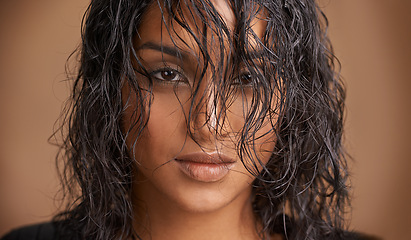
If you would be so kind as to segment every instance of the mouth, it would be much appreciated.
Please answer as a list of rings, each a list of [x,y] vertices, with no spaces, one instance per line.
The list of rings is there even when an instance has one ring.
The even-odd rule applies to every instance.
[[[224,178],[234,166],[236,162],[234,159],[230,158],[223,154],[214,152],[215,153],[194,152],[196,153],[192,153],[176,157],[174,160],[178,163],[180,169],[185,175],[194,180],[201,182],[215,182],[220,180]]]

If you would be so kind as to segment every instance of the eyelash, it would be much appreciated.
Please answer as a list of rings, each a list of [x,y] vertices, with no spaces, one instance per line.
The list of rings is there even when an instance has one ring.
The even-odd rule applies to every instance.
[[[162,84],[170,84],[187,83],[188,85],[188,80],[186,76],[181,72],[183,71],[170,67],[163,67],[158,69],[151,72],[150,76]],[[232,85],[236,87],[251,87],[254,85],[253,82],[254,78],[250,72],[248,71],[242,71],[232,80],[231,85]],[[174,72],[175,76],[173,79],[177,77],[178,78],[174,80],[170,80],[164,79],[165,76],[160,75],[166,72]],[[247,82],[242,81],[242,80],[246,80]],[[245,76],[248,79],[244,79]]]
[[[242,72],[240,72],[240,74],[236,77],[233,80],[231,84],[235,86],[246,87],[251,87],[253,84],[253,77],[250,72],[246,71]],[[246,80],[247,82],[245,83],[241,80]],[[247,77],[247,79],[244,79],[244,77]]]
[[[188,83],[187,77],[179,70],[175,69],[171,67],[164,67],[153,71],[150,74],[150,76],[161,83],[166,84],[184,83]],[[175,75],[172,80],[168,80],[164,78],[168,76],[165,76],[161,75],[167,72],[169,73],[171,72],[175,74]],[[178,78],[176,79],[174,81],[174,78]]]

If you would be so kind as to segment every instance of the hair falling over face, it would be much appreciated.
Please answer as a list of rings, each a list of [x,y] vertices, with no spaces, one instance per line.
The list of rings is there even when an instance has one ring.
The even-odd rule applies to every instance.
[[[249,174],[255,178],[252,183],[253,212],[263,227],[262,231],[270,234],[281,233],[287,239],[333,239],[345,229],[344,214],[348,209],[347,168],[341,143],[345,92],[337,70],[338,64],[326,35],[327,20],[313,0],[228,0],[227,5],[233,21],[228,21],[211,0],[140,0],[92,0],[84,17],[82,29],[82,43],[78,50],[79,63],[70,101],[66,107],[61,128],[66,134],[57,160],[60,167],[65,196],[70,202],[65,211],[54,218],[64,223],[64,228],[74,229],[80,238],[99,239],[141,239],[132,227],[135,220],[131,195],[135,171],[139,170],[135,157],[135,146],[144,138],[155,103],[164,89],[170,89],[184,112],[185,136],[202,149],[206,149],[201,131],[205,129],[211,133],[213,143],[217,143],[230,136],[230,146]],[[136,45],[136,39],[142,39],[141,30],[150,23],[144,19],[153,8],[160,10],[162,36],[170,41],[167,46],[150,42]],[[153,67],[140,51],[158,51],[163,63]],[[261,144],[273,144],[263,152],[268,158],[264,160],[261,153]],[[242,119],[240,127],[233,123],[233,112]],[[255,27],[257,21],[264,22],[261,32]],[[132,121],[128,126],[124,124],[126,114]],[[199,117],[205,123],[199,126]],[[172,60],[163,60],[172,56]]]

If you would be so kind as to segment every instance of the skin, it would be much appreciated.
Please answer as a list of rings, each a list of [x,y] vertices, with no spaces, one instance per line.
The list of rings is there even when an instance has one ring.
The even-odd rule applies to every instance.
[[[148,124],[140,137],[136,140],[136,133],[132,131],[127,135],[127,142],[130,154],[134,156],[137,163],[133,185],[133,198],[136,219],[135,230],[145,239],[261,239],[257,232],[261,227],[253,213],[252,204],[251,184],[255,177],[247,171],[237,155],[235,148],[237,134],[244,125],[243,109],[246,104],[244,94],[236,98],[226,112],[226,120],[220,129],[221,134],[216,138],[215,131],[220,103],[215,104],[213,85],[216,81],[209,70],[199,88],[206,98],[192,98],[192,87],[195,83],[198,62],[197,58],[199,50],[192,37],[175,23],[174,26],[176,33],[169,33],[164,26],[158,5],[154,3],[143,17],[138,36],[133,41],[139,58],[154,79],[152,102]],[[174,158],[186,154],[198,152],[217,152],[236,160],[233,167],[221,180],[209,182],[198,181],[185,175],[178,166]],[[267,163],[275,144],[275,138],[271,124],[266,123],[255,136],[270,132],[256,141],[257,153],[263,164]],[[133,111],[140,106],[127,83],[123,88],[123,102],[126,107],[124,118],[124,129],[130,129],[133,123]],[[144,47],[148,43],[160,46],[174,46],[172,39],[186,53],[186,58],[181,59],[156,49]],[[214,1],[215,7],[228,25],[232,29],[235,21],[233,13],[225,1]],[[258,37],[262,37],[267,23],[256,18],[252,28]],[[199,109],[199,114],[188,126],[186,122],[192,100]],[[219,48],[210,38],[208,42],[210,49]],[[193,137],[187,134],[189,127],[194,132]],[[148,80],[141,75],[141,86]],[[213,61],[219,61],[218,56],[212,55]],[[190,45],[185,46],[177,35]],[[270,236],[271,239],[280,239],[279,236]],[[193,24],[199,19],[191,19]],[[256,42],[251,39],[251,45]],[[177,79],[182,80],[176,84]]]

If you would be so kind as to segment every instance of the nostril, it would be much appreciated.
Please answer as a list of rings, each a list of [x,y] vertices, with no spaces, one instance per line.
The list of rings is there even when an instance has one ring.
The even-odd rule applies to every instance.
[[[189,132],[190,136],[196,141],[207,142],[215,142],[216,140],[220,140],[227,137],[229,134],[225,126],[227,120],[220,116],[215,112],[211,114],[205,112],[201,112],[196,114],[190,120],[189,127],[190,125]]]

